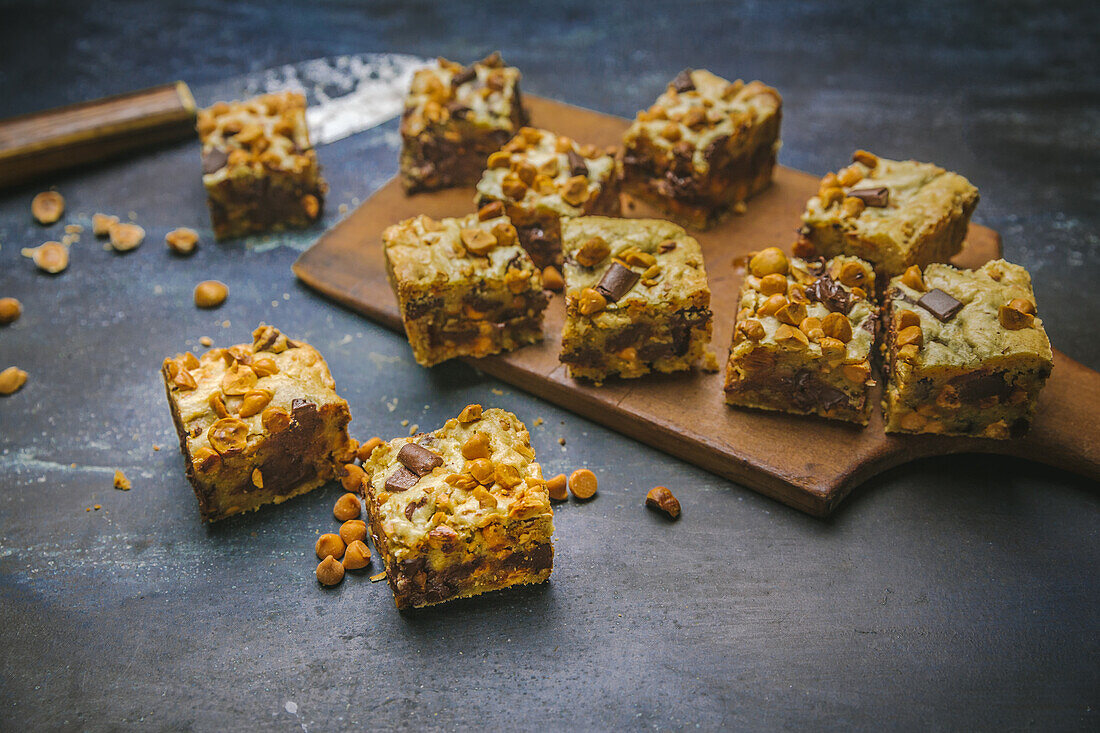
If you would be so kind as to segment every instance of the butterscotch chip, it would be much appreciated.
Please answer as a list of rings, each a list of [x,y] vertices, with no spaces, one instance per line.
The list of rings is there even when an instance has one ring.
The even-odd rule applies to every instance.
[[[318,566],[316,572],[317,579],[322,585],[329,586],[333,586],[338,584],[344,579],[344,566],[330,555],[324,559]]]
[[[554,501],[564,501],[568,498],[567,487],[567,477],[563,474],[559,474],[546,481],[546,484],[550,499]]]
[[[360,461],[365,462],[369,459],[374,449],[386,442],[378,437],[372,437],[357,448],[357,456]]]
[[[64,213],[65,201],[61,194],[55,191],[46,191],[36,195],[32,201],[31,208],[32,214],[36,221],[43,225],[49,225],[58,221]]]
[[[460,237],[463,244],[471,253],[478,255],[485,255],[490,251],[498,244],[496,236],[490,232],[479,228],[468,228],[460,230]]]
[[[607,298],[594,288],[585,288],[581,293],[578,300],[578,310],[584,315],[590,315],[604,310],[607,306]]]
[[[362,541],[367,537],[367,527],[365,521],[358,519],[352,519],[343,522],[339,530],[339,537],[348,545],[357,540]]]
[[[119,222],[119,217],[100,213],[95,213],[92,218],[92,228],[93,234],[97,237],[105,237],[109,235],[111,226]]]
[[[196,305],[201,308],[214,308],[220,306],[226,299],[228,295],[228,288],[224,283],[214,280],[200,282],[195,288],[194,293],[194,300]]]
[[[346,547],[344,542],[339,535],[331,533],[324,533],[318,538],[315,544],[315,553],[319,559],[324,559],[327,557],[332,557],[338,560],[343,557]]]
[[[645,506],[648,508],[661,511],[668,515],[670,518],[675,519],[680,515],[681,511],[680,503],[667,487],[661,486],[656,486],[647,493],[645,500]]]
[[[498,201],[493,201],[481,207],[478,211],[478,217],[479,221],[484,221],[500,217],[504,214],[504,207],[502,202]]]
[[[22,307],[20,301],[12,297],[0,298],[0,325],[7,325],[17,320],[20,316],[22,312]]]
[[[353,493],[346,493],[337,500],[334,506],[333,513],[335,518],[339,521],[344,521],[356,519],[361,515],[361,507],[358,496]],[[359,474],[363,473],[362,469],[350,463],[348,467],[353,467],[357,469]],[[350,471],[348,475],[353,475]]]
[[[580,499],[589,499],[596,494],[598,487],[598,480],[594,473],[588,469],[578,469],[571,474],[568,481],[568,486],[573,495]]]
[[[24,250],[24,254],[28,254],[39,269],[50,274],[56,274],[65,270],[69,264],[69,251],[65,246],[57,242],[51,241],[29,250]]]
[[[923,274],[920,267],[916,265],[912,265],[906,269],[901,278],[902,283],[915,290],[922,292],[927,290],[923,279]]]
[[[343,560],[343,566],[349,570],[357,570],[367,567],[371,562],[371,553],[367,545],[362,541],[358,539],[348,543]]]
[[[117,251],[129,251],[134,249],[141,245],[145,236],[145,230],[137,224],[120,222],[112,225],[109,230],[109,240],[112,247]]]
[[[346,492],[355,492],[360,490],[365,476],[364,470],[359,466],[353,463],[349,463],[344,466],[345,475],[341,479],[341,483]],[[355,518],[360,514],[357,508],[353,516],[344,517],[343,519],[351,519]],[[356,500],[356,507],[358,507],[358,500]],[[344,496],[349,496],[352,494],[348,494]]]
[[[167,233],[165,237],[165,243],[169,249],[178,254],[185,255],[190,254],[194,251],[198,241],[198,234],[195,230],[188,228],[177,228]]]
[[[481,418],[482,414],[482,406],[479,404],[469,404],[460,413],[457,418],[460,423],[467,423],[475,421]]]
[[[749,270],[754,276],[761,278],[770,274],[776,274],[785,275],[788,270],[788,260],[782,251],[776,247],[769,247],[759,252],[750,259]]]
[[[242,418],[249,417],[260,413],[272,399],[273,395],[271,391],[264,389],[253,389],[245,394],[238,413]]]
[[[559,271],[553,266],[547,266],[542,273],[542,280],[544,288],[556,292],[562,292],[565,286],[564,279]]]
[[[113,479],[113,485],[116,490],[128,491],[133,487],[130,481],[121,470],[116,470]]]
[[[468,460],[475,460],[479,458],[487,458],[490,456],[488,439],[484,433],[480,432],[475,432],[463,445],[461,449],[462,456]]]
[[[263,489],[263,478],[261,470],[259,468],[255,468],[252,472],[251,477],[252,484],[257,488]]]
[[[589,239],[583,243],[574,256],[577,262],[585,267],[594,267],[603,261],[610,253],[610,247],[606,241],[601,237],[596,236]]]
[[[286,429],[290,424],[291,420],[291,416],[284,408],[278,407],[269,407],[261,414],[261,422],[265,430],[270,434],[274,434]]]

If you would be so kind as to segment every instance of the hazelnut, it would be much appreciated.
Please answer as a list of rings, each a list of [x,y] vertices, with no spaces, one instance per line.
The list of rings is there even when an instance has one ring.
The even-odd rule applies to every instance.
[[[901,278],[901,282],[908,287],[914,290],[922,292],[927,288],[923,280],[923,274],[920,268],[916,265],[912,265],[906,269]]]
[[[507,464],[497,465],[492,480],[499,484],[506,489],[510,489],[523,482],[523,478],[515,466]],[[492,481],[485,481],[485,485],[491,485]]]
[[[757,289],[763,294],[768,296],[775,295],[786,295],[788,286],[787,278],[783,275],[778,273],[772,273],[761,278]]]
[[[481,432],[476,432],[468,438],[462,446],[461,450],[463,457],[469,460],[473,460],[490,457],[489,442],[487,436]]]
[[[748,319],[739,324],[738,330],[751,340],[756,341],[762,340],[766,334],[765,330],[760,322],[754,319]]]
[[[194,300],[196,305],[201,308],[214,308],[220,306],[226,299],[228,295],[228,288],[224,283],[214,280],[200,282],[194,289]]]
[[[188,228],[177,228],[167,233],[165,237],[165,242],[168,248],[177,254],[184,255],[190,254],[194,251],[198,241],[198,234],[195,230]]]
[[[69,264],[69,251],[65,246],[57,242],[49,241],[31,250],[32,261],[40,270],[52,274],[56,274],[65,270]]]
[[[562,199],[567,203],[573,206],[579,206],[585,202],[589,197],[588,179],[585,176],[579,175],[570,178],[566,181],[562,189],[561,194]]]
[[[239,416],[243,418],[250,417],[260,413],[272,399],[273,395],[271,391],[264,389],[256,389],[248,391],[244,396],[242,403],[238,411]]]
[[[606,241],[602,238],[597,236],[590,239],[583,243],[574,256],[575,260],[584,267],[594,267],[604,260],[610,253],[610,248]]]
[[[459,414],[457,419],[461,423],[470,423],[481,419],[482,415],[482,405],[474,403],[466,406]]]
[[[210,448],[204,446],[196,449],[192,455],[192,464],[195,470],[201,472],[205,472],[215,470],[221,462],[221,457],[217,452]]]
[[[548,266],[542,270],[542,283],[544,288],[554,292],[563,292],[565,285],[563,277],[556,267],[552,266]]]
[[[776,311],[775,316],[780,322],[794,326],[798,326],[807,316],[807,311],[805,305],[798,303],[788,303]]]
[[[628,265],[648,268],[656,265],[656,258],[651,254],[633,248],[629,251],[623,253],[623,258]]]
[[[261,422],[265,430],[270,434],[274,434],[286,429],[291,424],[291,416],[283,407],[269,407],[261,414]]]
[[[670,121],[663,126],[660,133],[662,137],[671,142],[679,141],[682,135],[680,127],[677,123]]]
[[[492,229],[492,233],[496,238],[498,246],[505,247],[512,246],[517,242],[518,236],[516,229],[511,223],[501,222],[494,225]]]
[[[341,483],[345,490],[349,492],[355,492],[361,490],[364,481],[366,477],[365,471],[359,466],[352,463],[344,464],[344,474],[341,479]],[[355,517],[346,517],[347,520]],[[355,515],[358,516],[358,510]]]
[[[1025,313],[1033,315],[1036,313],[1036,305],[1027,299],[1019,298],[1013,298],[1007,305],[1015,310]]]
[[[520,201],[526,196],[527,190],[527,186],[515,175],[509,173],[503,177],[501,184],[503,194],[508,198],[516,201]]]
[[[252,359],[250,363],[251,368],[258,378],[261,378],[274,375],[279,373],[279,369],[274,359],[267,357],[259,357],[261,358]]]
[[[788,306],[789,302],[785,296],[776,294],[778,295],[773,295],[766,299],[764,303],[757,308],[757,314],[762,317],[771,316],[775,316],[779,310]]]
[[[835,186],[833,187],[823,188],[819,190],[818,195],[822,208],[828,208],[834,203],[840,201],[844,198],[844,193],[842,188]]]
[[[247,365],[237,362],[232,365],[225,373],[220,383],[220,387],[225,394],[231,396],[242,396],[247,394],[256,386],[258,379],[255,372]]]
[[[339,498],[335,503],[333,511],[335,519],[342,522],[357,519],[361,513],[361,507],[359,499],[357,495],[353,493],[346,493]],[[364,475],[362,469],[350,463],[349,468],[352,466],[357,469],[360,476]]]
[[[907,328],[915,326],[919,327],[921,323],[920,315],[911,310],[900,310],[895,313],[894,318],[895,328],[899,332]]]
[[[869,277],[867,269],[859,263],[850,261],[844,263],[840,268],[838,279],[842,284],[851,288],[864,285],[868,281]]]
[[[817,340],[818,344],[821,349],[823,357],[830,361],[846,357],[847,350],[843,341],[833,338],[825,336]]]
[[[567,477],[563,474],[559,474],[546,481],[546,485],[550,500],[555,501],[564,501],[568,498],[567,489]]]
[[[112,225],[109,230],[109,238],[112,248],[118,251],[129,251],[134,249],[141,245],[146,234],[144,229],[137,224],[120,222]]]
[[[316,220],[320,213],[321,205],[320,200],[314,194],[306,194],[301,198],[300,202],[302,209],[309,220]],[[308,164],[308,159],[305,160]]]
[[[496,151],[490,155],[487,161],[487,167],[491,169],[500,168],[510,168],[511,154],[505,151]]]
[[[578,307],[581,314],[586,315],[591,315],[604,310],[607,306],[607,300],[603,295],[593,288],[586,288],[580,293]]]
[[[921,327],[918,325],[907,327],[898,332],[896,339],[896,345],[900,347],[909,345],[913,345],[919,347],[923,345],[923,333]]]
[[[14,322],[21,316],[22,308],[20,301],[12,297],[0,298],[0,325],[7,325]]]
[[[479,222],[497,218],[504,214],[504,207],[502,201],[492,201],[479,208],[477,213]]]
[[[777,247],[769,247],[755,254],[749,261],[749,268],[751,273],[758,278],[771,274],[785,275],[788,270],[788,261],[783,252]]]
[[[343,560],[343,566],[348,570],[357,570],[367,567],[371,562],[371,553],[368,547],[362,540],[357,539],[348,543]]]
[[[1033,306],[1027,301],[1020,299],[1014,299],[1008,303],[1000,306],[998,314],[1001,325],[1008,330],[1018,330],[1032,326],[1034,321],[1034,316],[1020,308],[1026,308],[1033,309]]]
[[[657,486],[650,490],[647,494],[645,500],[645,506],[648,508],[661,511],[668,515],[672,519],[677,519],[681,512],[681,507],[679,502],[667,487]]]
[[[230,417],[219,419],[208,428],[208,437],[211,447],[220,454],[239,451],[247,445],[248,429],[247,424],[237,418]]]
[[[465,473],[461,474],[450,474],[444,478],[444,481],[451,486],[468,491],[474,489],[479,485],[476,479],[470,475]]]
[[[594,473],[588,469],[578,469],[571,474],[568,481],[569,490],[579,499],[585,500],[591,498],[597,493],[598,485],[598,480]]]
[[[476,255],[486,255],[498,244],[497,239],[491,232],[478,228],[466,228],[461,230],[460,234],[460,238],[464,246],[471,252]]]
[[[39,224],[50,225],[58,221],[64,213],[65,201],[61,194],[55,191],[46,191],[36,195],[32,201],[31,206],[32,215]]]
[[[344,574],[344,566],[330,555],[324,559],[317,567],[316,574],[317,579],[322,585],[329,586],[334,586],[338,584],[343,580]]]
[[[12,366],[0,371],[0,395],[6,396],[12,394],[20,389],[25,383],[27,379],[27,372],[17,367]]]
[[[808,337],[799,329],[785,323],[780,324],[775,333],[775,339],[777,343],[790,347],[809,347],[809,342]]]
[[[385,441],[378,437],[372,437],[367,441],[360,445],[357,451],[357,456],[360,461],[365,462],[369,460],[374,449],[384,444]]]
[[[493,483],[495,470],[491,461],[486,458],[480,458],[472,461],[466,466],[465,470],[482,485],[490,485]]]
[[[858,162],[873,170],[878,166],[878,160],[877,156],[867,151],[861,149],[854,152],[852,158],[853,162]]]
[[[365,521],[358,519],[353,519],[342,522],[339,531],[339,535],[346,545],[350,545],[354,541],[363,541],[367,535],[367,527]]]
[[[327,557],[341,558],[345,551],[345,544],[338,534],[326,533],[317,538],[315,545],[315,553],[319,559],[323,559]]]
[[[834,312],[829,314],[821,321],[821,327],[826,336],[837,339],[843,343],[849,342],[852,338],[853,334],[851,324],[847,317],[839,313]]]
[[[118,222],[119,218],[116,216],[99,213],[92,215],[92,228],[93,234],[97,237],[104,237],[109,235],[110,227]]]
[[[863,179],[864,175],[860,169],[854,166],[849,166],[837,172],[837,178],[840,184],[845,187],[851,187]]]
[[[537,168],[530,163],[521,159],[513,162],[511,167],[516,176],[528,187],[532,186],[538,174]]]

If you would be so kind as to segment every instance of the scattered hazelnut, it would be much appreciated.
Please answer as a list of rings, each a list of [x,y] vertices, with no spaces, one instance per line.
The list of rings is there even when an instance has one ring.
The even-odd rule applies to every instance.
[[[0,325],[7,325],[14,322],[21,316],[22,308],[20,301],[12,297],[0,298]]]
[[[290,425],[291,417],[289,413],[282,407],[269,407],[261,414],[261,422],[265,430],[270,434],[274,434],[286,429]]]
[[[265,389],[254,389],[249,391],[243,396],[243,400],[238,411],[240,417],[245,418],[253,416],[260,413],[267,405],[273,397],[273,393]]]
[[[36,195],[32,201],[31,206],[32,215],[39,224],[50,225],[58,221],[64,213],[65,201],[62,195],[55,191],[46,191]]]
[[[837,172],[837,179],[842,186],[849,187],[853,186],[864,178],[864,174],[860,169],[854,166],[849,166]]]
[[[57,242],[49,241],[30,251],[33,263],[41,270],[51,274],[56,274],[65,270],[69,264],[69,251],[65,246]]]
[[[141,245],[145,236],[145,230],[137,224],[120,222],[112,225],[109,230],[109,236],[111,247],[117,251],[129,251],[134,249]]]
[[[362,541],[367,535],[367,527],[365,521],[358,519],[352,519],[343,522],[339,530],[339,537],[348,545],[357,540]]]
[[[547,266],[542,272],[542,279],[543,287],[554,292],[563,292],[565,284],[562,274],[553,266]]]
[[[786,323],[781,323],[776,330],[774,338],[776,342],[789,347],[808,347],[809,343],[808,337],[798,328]]]
[[[744,321],[738,326],[738,330],[751,340],[756,341],[762,340],[766,334],[765,330],[760,322],[754,319],[749,319]]]
[[[258,380],[256,373],[246,364],[235,362],[224,374],[219,385],[225,394],[231,396],[243,396],[251,392],[256,385]]]
[[[859,263],[850,261],[844,263],[840,268],[838,279],[842,284],[851,288],[862,286],[869,280],[869,275],[867,269]]]
[[[194,251],[198,241],[198,234],[195,230],[188,228],[177,228],[167,233],[165,237],[165,242],[168,248],[177,254],[184,255],[190,254]]]
[[[200,283],[195,287],[194,294],[195,304],[201,308],[214,308],[220,306],[226,299],[228,295],[228,289],[225,284],[215,280],[208,280]]]
[[[360,445],[357,451],[357,456],[360,461],[364,462],[368,461],[374,449],[381,445],[383,445],[385,441],[378,437],[372,437],[367,441]]]
[[[337,500],[334,506],[333,513],[335,518],[341,522],[356,519],[361,515],[361,507],[358,496],[353,493],[346,493]],[[362,469],[353,464],[349,464],[346,468],[354,468],[360,476],[364,475]],[[349,471],[349,476],[355,475]]]
[[[323,559],[327,557],[332,557],[339,559],[343,557],[346,545],[339,535],[331,533],[326,533],[317,538],[315,545],[315,551],[318,558]]]
[[[344,566],[330,555],[324,559],[318,566],[316,572],[316,577],[321,584],[327,586],[334,586],[338,584],[343,580],[344,574]]]
[[[563,473],[553,477],[546,482],[546,486],[549,494],[549,498],[553,501],[564,501],[568,498],[567,487],[567,478]]]
[[[818,344],[821,349],[823,357],[830,361],[843,358],[847,355],[847,350],[844,342],[827,336],[823,336],[818,340]]]
[[[514,245],[518,239],[518,234],[515,228],[511,223],[503,222],[499,222],[493,226],[492,233],[496,238],[498,247],[506,247]]]
[[[349,543],[346,549],[343,561],[344,568],[351,570],[357,570],[368,566],[371,562],[371,553],[368,546],[362,540],[356,539]]]
[[[249,365],[258,378],[262,378],[276,374],[280,371],[274,359],[267,357],[254,358]]]
[[[247,424],[237,418],[230,417],[220,419],[211,425],[208,431],[208,437],[211,447],[220,454],[224,454],[241,450],[246,446],[249,429]]]
[[[594,473],[588,469],[578,469],[571,474],[568,481],[569,490],[579,499],[585,500],[591,498],[596,494],[598,487],[598,480]]]
[[[561,192],[561,198],[567,203],[573,206],[579,206],[585,202],[589,197],[588,179],[584,176],[578,175],[570,178],[565,182]]]
[[[846,217],[850,217],[854,218],[859,216],[865,208],[866,204],[861,198],[849,196],[844,198],[842,204],[842,215]]]
[[[782,295],[777,294],[769,297],[757,309],[757,314],[762,317],[775,316],[778,311],[788,305],[788,301],[786,297]]]
[[[852,157],[853,162],[857,162],[862,164],[873,170],[878,166],[878,160],[877,156],[867,151],[861,149],[854,152]]]
[[[772,273],[784,275],[788,272],[788,261],[783,252],[777,247],[769,247],[755,254],[749,261],[750,272],[756,277],[761,278]]]
[[[346,492],[354,492],[361,490],[363,482],[366,477],[365,471],[359,466],[353,463],[349,463],[344,466],[345,474],[341,479],[341,483]],[[358,501],[356,498],[356,510],[353,516],[344,517],[343,519],[352,519],[359,516]],[[344,496],[352,496],[350,493]]]
[[[843,189],[838,186],[823,188],[819,190],[818,195],[822,208],[828,208],[834,203],[840,201],[844,198],[844,194]]]
[[[104,237],[109,235],[111,226],[119,222],[119,217],[100,213],[95,213],[92,218],[92,228],[93,234],[97,237]]]
[[[921,327],[918,325],[904,328],[897,334],[896,341],[896,345],[900,347],[909,345],[913,345],[919,347],[923,345],[923,333]]]
[[[17,391],[23,386],[27,379],[27,372],[16,367],[12,366],[0,371],[0,395],[6,396],[12,394]]]
[[[480,458],[472,461],[467,465],[465,470],[476,480],[481,484],[486,485],[491,485],[494,480],[494,475],[495,471],[492,462],[486,458]]]
[[[645,500],[645,506],[648,508],[661,511],[668,515],[672,519],[677,519],[681,512],[681,507],[679,502],[667,487],[657,486],[650,490],[647,494]]]

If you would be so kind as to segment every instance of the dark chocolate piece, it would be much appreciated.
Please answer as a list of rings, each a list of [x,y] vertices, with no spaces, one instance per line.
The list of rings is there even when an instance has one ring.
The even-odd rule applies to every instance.
[[[1005,381],[1003,372],[994,372],[979,371],[968,374],[964,374],[951,379],[949,383],[956,388],[960,399],[967,402],[976,402],[991,397],[1007,397],[1013,388]]]
[[[411,471],[421,477],[430,473],[435,467],[443,465],[444,461],[440,456],[414,443],[407,443],[400,450],[397,457],[398,461]]]
[[[840,284],[827,275],[822,275],[815,281],[805,288],[806,295],[812,301],[820,302],[833,312],[838,312],[846,315],[851,311],[853,296]]]
[[[887,187],[877,187],[873,188],[855,189],[849,191],[846,195],[863,200],[866,206],[875,207],[886,207],[889,202],[889,191]]]
[[[470,111],[469,107],[456,100],[452,100],[445,105],[445,107],[453,118],[460,119],[465,119]]]
[[[684,69],[676,76],[672,82],[673,88],[679,93],[690,91],[696,88],[691,76],[691,69]]]
[[[612,302],[617,301],[631,289],[640,278],[640,274],[614,261],[595,288],[599,292]]]
[[[208,151],[204,152],[202,156],[202,171],[204,175],[214,173],[224,167],[228,161],[228,156],[227,152],[218,148],[213,148]]]
[[[925,309],[942,322],[946,322],[952,319],[963,307],[963,303],[940,289],[936,288],[928,292],[918,299],[917,304]]]
[[[457,87],[475,79],[477,75],[475,67],[472,65],[467,67],[466,67],[452,77],[451,82],[451,87]]]
[[[297,412],[303,410],[317,410],[317,404],[304,398],[296,398],[292,400],[292,412]]]
[[[571,175],[575,176],[579,175],[588,176],[589,172],[585,159],[574,150],[571,147],[566,153],[570,169]]]
[[[413,513],[421,506],[427,502],[427,497],[422,497],[418,500],[409,502],[406,506],[404,513],[407,519],[411,522]]]
[[[386,480],[385,485],[385,490],[391,493],[399,493],[411,488],[418,482],[420,477],[403,466],[399,466]]]

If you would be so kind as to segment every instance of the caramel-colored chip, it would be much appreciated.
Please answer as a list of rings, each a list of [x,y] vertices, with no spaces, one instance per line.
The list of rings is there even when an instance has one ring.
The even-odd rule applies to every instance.
[[[490,458],[489,442],[487,436],[481,432],[476,432],[466,440],[461,449],[463,457],[469,460],[474,460],[480,458]]]
[[[667,487],[661,486],[656,486],[647,493],[645,500],[645,507],[652,509],[662,511],[672,519],[677,519],[681,512],[681,507],[679,502]]]
[[[607,298],[594,288],[585,288],[581,293],[578,300],[578,308],[581,314],[586,315],[591,315],[606,309],[607,305]]]
[[[361,490],[366,477],[364,469],[354,463],[348,463],[343,466],[344,474],[341,479],[341,483],[346,492],[356,492]],[[355,517],[346,517],[349,519]]]
[[[911,310],[900,310],[895,313],[894,318],[896,330],[900,331],[913,326],[920,326],[921,322],[920,315]]]
[[[598,485],[598,480],[594,473],[588,469],[578,469],[570,475],[568,483],[569,489],[578,499],[589,499],[597,493]]]
[[[367,567],[371,562],[371,553],[368,546],[359,538],[348,543],[343,560],[343,566],[349,570],[357,570]]]
[[[749,261],[749,270],[754,276],[761,278],[770,274],[786,275],[788,268],[788,261],[784,253],[777,247],[769,247],[755,254]]]
[[[322,585],[329,586],[334,586],[338,584],[343,580],[345,572],[344,567],[340,562],[331,556],[327,556],[318,566],[316,572],[317,579]]]
[[[220,419],[211,425],[208,431],[208,436],[211,447],[220,454],[240,451],[246,447],[249,429],[247,424],[238,418],[230,417]]]
[[[190,254],[194,251],[198,242],[198,234],[195,230],[188,228],[177,228],[167,233],[165,237],[166,246],[172,251],[177,254],[185,255]]]
[[[330,533],[326,533],[319,536],[315,544],[315,551],[316,555],[320,560],[330,556],[339,559],[343,557],[346,547],[344,542],[338,534]]]
[[[461,230],[460,237],[463,244],[471,253],[478,255],[486,255],[498,244],[497,239],[491,232],[478,228],[467,228]]]
[[[582,244],[574,256],[574,259],[581,265],[585,267],[594,267],[603,261],[610,253],[610,248],[607,242],[601,237],[596,236],[591,238]]]
[[[261,471],[258,467],[252,471],[251,480],[253,484],[256,488],[263,488],[263,476]]]
[[[926,288],[923,278],[923,274],[920,268],[916,265],[912,265],[904,272],[901,278],[901,282],[914,290],[923,292]]]
[[[194,300],[196,305],[201,308],[214,308],[220,306],[226,299],[228,295],[228,288],[224,283],[214,280],[202,281],[195,287],[194,294]]]
[[[561,194],[562,199],[567,203],[573,206],[579,206],[585,202],[589,197],[588,179],[584,176],[577,176],[572,177],[566,181],[562,189]]]
[[[251,367],[240,362],[236,362],[225,372],[220,383],[221,389],[226,395],[235,396],[243,396],[253,390],[257,383],[258,377]]]
[[[361,513],[361,508],[359,497],[354,493],[346,493],[340,497],[335,503],[333,513],[335,518],[339,521],[345,521],[357,519]],[[353,467],[358,470],[359,477],[363,477],[363,473],[362,469],[349,463],[349,467]],[[349,471],[349,475],[353,475]]]
[[[257,377],[261,378],[278,374],[279,370],[275,360],[269,357],[259,357],[251,360],[250,365],[251,369],[256,373]]]
[[[788,286],[787,278],[783,275],[778,273],[773,273],[766,275],[760,279],[758,290],[763,294],[767,296],[776,295],[786,295]]]
[[[555,266],[546,266],[542,272],[542,283],[544,288],[554,292],[562,292],[565,286],[564,279],[562,275]]]
[[[457,418],[460,423],[469,423],[478,420],[482,417],[482,405],[474,403],[466,406],[459,414]]]
[[[109,240],[112,248],[117,251],[129,251],[134,249],[141,245],[144,240],[145,234],[145,230],[137,224],[129,223],[119,222],[111,225],[109,232]]]
[[[827,315],[821,322],[821,326],[826,336],[836,339],[844,343],[851,341],[853,334],[851,324],[848,318],[840,313],[832,312]]]
[[[563,474],[559,474],[546,481],[546,486],[548,491],[549,497],[552,501],[564,501],[568,498],[567,487],[567,477]]]
[[[105,237],[109,235],[110,227],[120,221],[118,216],[97,213],[92,216],[92,228],[93,234],[97,237]]]
[[[895,342],[898,347],[912,345],[919,347],[923,345],[923,332],[920,325],[903,328],[896,336]]]
[[[998,314],[1001,325],[1008,330],[1018,330],[1032,326],[1034,322],[1034,316],[1021,308],[1034,308],[1029,302],[1022,299],[1015,299],[1012,301],[1000,306]]]
[[[62,195],[55,191],[45,191],[36,195],[32,201],[31,206],[32,215],[39,224],[50,225],[57,222],[63,214],[65,209],[65,201]]]
[[[357,519],[352,519],[343,522],[339,529],[339,535],[344,542],[348,545],[357,540],[361,541],[365,540],[367,533],[367,525],[363,520]]]
[[[240,417],[245,418],[258,414],[266,407],[273,397],[273,393],[269,390],[263,389],[253,389],[246,392],[238,412]]]
[[[292,419],[289,413],[283,407],[269,407],[261,414],[261,422],[265,430],[270,434],[274,434],[282,431],[289,427]]]
[[[12,366],[0,371],[0,395],[5,396],[13,394],[21,388],[25,383],[27,379],[27,372],[17,367]]]
[[[495,469],[491,461],[486,458],[480,458],[472,461],[466,466],[465,470],[476,480],[481,484],[490,486],[493,482]]]
[[[502,202],[498,200],[489,202],[480,208],[477,213],[479,221],[484,221],[500,217],[504,214],[504,207]]]

